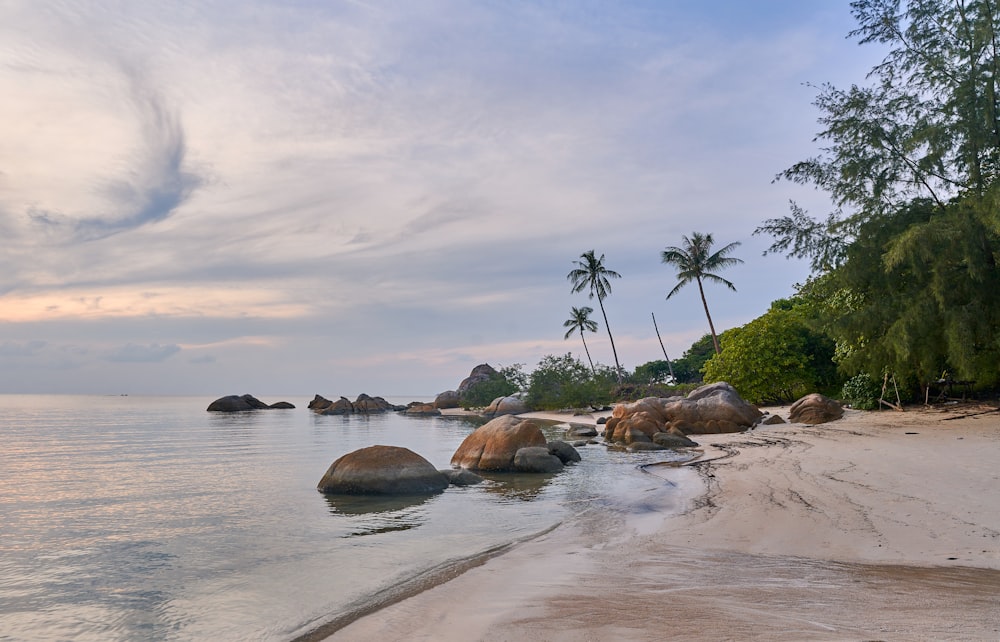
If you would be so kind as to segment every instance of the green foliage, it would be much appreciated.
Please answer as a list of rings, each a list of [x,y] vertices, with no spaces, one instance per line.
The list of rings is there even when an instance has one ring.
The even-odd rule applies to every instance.
[[[684,352],[681,358],[672,361],[673,368],[675,377],[678,383],[699,383],[703,381],[702,369],[707,361],[715,354],[712,335],[707,333],[694,343],[688,350]]]
[[[842,399],[849,403],[853,408],[864,410],[873,410],[878,408],[881,389],[880,385],[867,373],[860,373],[844,383],[841,394]]]
[[[712,357],[704,366],[706,382],[726,381],[735,387],[743,397],[752,403],[763,403],[791,401],[805,394],[827,388],[836,381],[836,367],[833,362],[834,344],[829,338],[810,329],[794,309],[782,309],[778,306],[742,327],[726,331],[719,337],[723,352]]]
[[[568,354],[561,356],[545,355],[529,377],[527,404],[533,410],[547,410],[584,407],[600,407],[612,402],[612,391],[616,384],[617,378],[614,369],[603,366],[597,366],[595,374],[581,362]]]
[[[462,395],[461,402],[464,407],[479,407],[488,406],[495,398],[507,396],[524,390],[527,386],[527,376],[522,369],[524,364],[512,364],[512,365],[500,368],[494,376],[487,380],[479,382],[473,385]]]
[[[870,86],[820,87],[815,104],[821,109],[820,153],[785,170],[777,178],[817,186],[830,194],[836,209],[823,221],[815,221],[793,203],[792,216],[766,221],[755,233],[770,233],[776,240],[769,250],[809,259],[820,276],[807,286],[817,324],[836,340],[836,359],[845,373],[888,372],[911,390],[944,370],[986,386],[1000,384],[1000,186],[1000,37],[997,3],[966,0],[855,0],[850,4],[859,27],[850,34],[862,43],[877,43],[889,53],[869,74]]]
[[[664,360],[655,360],[637,366],[634,372],[629,379],[630,382],[638,384],[662,384],[670,382],[671,364]]]
[[[830,274],[828,287],[835,288],[842,306],[828,310],[828,332],[838,340],[838,361],[847,372],[889,372],[913,384],[925,382],[946,369],[960,378],[991,385],[998,383],[1000,356],[1000,272],[998,268],[1000,237],[986,223],[971,201],[955,201],[942,213],[930,202],[917,200],[893,214],[862,225],[858,239],[850,246],[842,266]]]

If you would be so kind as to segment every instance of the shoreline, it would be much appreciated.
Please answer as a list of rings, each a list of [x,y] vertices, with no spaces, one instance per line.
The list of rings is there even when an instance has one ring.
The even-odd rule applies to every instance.
[[[598,512],[564,523],[548,533],[515,546],[464,573],[348,624],[325,639],[350,640],[664,639],[676,636],[692,639],[999,639],[1000,631],[1000,470],[1000,415],[992,408],[967,405],[940,409],[910,409],[903,413],[847,411],[843,419],[823,425],[778,424],[743,433],[696,436],[704,451],[703,458],[678,467],[658,467],[654,473],[688,493],[666,492],[645,511],[613,520],[592,518]],[[546,413],[536,418],[587,424],[596,417]],[[787,418],[787,407],[767,409]]]

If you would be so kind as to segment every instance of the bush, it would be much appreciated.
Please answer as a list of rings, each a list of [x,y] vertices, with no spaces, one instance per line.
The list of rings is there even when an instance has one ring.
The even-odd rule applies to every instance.
[[[722,352],[708,360],[704,368],[705,382],[727,381],[748,401],[755,404],[791,401],[836,383],[836,367],[833,362],[834,344],[826,335],[811,330],[794,311],[777,307],[741,327],[728,330],[720,336]]]
[[[586,366],[570,354],[559,357],[548,355],[543,357],[538,366],[529,376],[527,405],[534,410],[548,410],[585,407],[602,407],[610,403],[612,390],[618,381],[613,369],[602,366],[598,367],[595,374]]]
[[[848,403],[854,408],[864,410],[873,410],[878,408],[881,394],[881,387],[868,373],[861,373],[848,380],[844,385],[841,393],[842,399]]]

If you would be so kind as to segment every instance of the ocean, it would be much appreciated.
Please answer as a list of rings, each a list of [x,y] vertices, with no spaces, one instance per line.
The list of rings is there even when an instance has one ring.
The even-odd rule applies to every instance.
[[[333,460],[358,448],[378,444],[406,447],[445,469],[457,446],[481,421],[451,417],[410,418],[396,413],[364,416],[320,416],[305,408],[312,395],[299,398],[259,396],[266,402],[291,401],[297,408],[229,414],[206,412],[210,397],[0,395],[0,640],[293,640],[335,619],[346,619],[437,581],[466,562],[494,553],[589,511],[642,512],[657,492],[670,492],[663,479],[644,473],[639,465],[679,458],[673,452],[625,453],[594,444],[579,448],[583,461],[556,475],[499,476],[478,486],[450,488],[433,497],[390,500],[324,497],[315,488]],[[547,426],[548,439],[562,438],[561,428]]]

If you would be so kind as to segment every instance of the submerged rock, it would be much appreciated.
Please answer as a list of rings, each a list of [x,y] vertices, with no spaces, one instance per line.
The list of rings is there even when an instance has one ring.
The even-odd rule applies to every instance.
[[[558,456],[551,454],[548,448],[544,446],[523,447],[516,451],[513,461],[513,469],[519,472],[532,473],[554,473],[562,471],[564,464]]]

